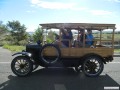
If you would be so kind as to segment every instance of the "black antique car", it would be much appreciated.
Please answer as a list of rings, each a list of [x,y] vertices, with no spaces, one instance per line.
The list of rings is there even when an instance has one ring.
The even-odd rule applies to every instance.
[[[21,52],[20,52],[13,54],[13,56],[17,56],[12,60],[11,64],[11,68],[14,74],[15,74],[18,76],[19,76],[23,77],[28,75],[39,66],[46,67],[74,67],[75,71],[79,72],[82,70],[84,74],[91,77],[98,76],[102,73],[104,66],[105,63],[106,65],[106,62],[109,62],[113,60],[114,46],[114,36],[115,24],[103,24],[85,23],[52,23],[48,24],[40,24],[42,27],[42,29],[59,29],[59,37],[60,35],[59,42],[61,43],[57,44],[52,43],[46,44],[42,41],[41,42],[43,43],[31,44],[26,45],[26,50],[24,50]],[[81,47],[71,45],[71,41],[69,41],[69,47],[63,48],[61,45],[62,38],[61,37],[61,31],[60,29],[61,27],[67,29],[76,30],[79,32],[80,29],[84,31],[88,29],[93,30],[97,30],[101,33],[100,34],[99,38],[95,39],[93,45],[88,47],[85,46],[85,33],[84,35],[83,46]],[[102,35],[102,31],[107,29],[109,29],[113,30],[112,37],[108,40],[103,40]],[[102,42],[104,42],[107,41],[111,42],[112,46],[109,47],[107,46],[102,45]]]

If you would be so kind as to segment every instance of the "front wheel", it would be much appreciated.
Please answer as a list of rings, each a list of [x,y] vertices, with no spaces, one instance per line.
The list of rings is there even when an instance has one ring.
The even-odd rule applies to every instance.
[[[18,76],[23,77],[28,75],[32,72],[33,68],[32,60],[31,62],[30,59],[24,56],[19,56],[15,58],[14,58],[12,62],[11,63],[11,68],[14,74]]]
[[[83,71],[85,75],[92,77],[98,76],[102,73],[104,66],[103,62],[101,58],[97,56],[91,56],[87,57],[83,63],[82,67],[82,71]]]

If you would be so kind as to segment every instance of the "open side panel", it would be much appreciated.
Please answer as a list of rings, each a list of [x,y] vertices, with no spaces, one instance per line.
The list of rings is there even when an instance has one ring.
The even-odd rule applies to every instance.
[[[65,57],[72,57],[70,58],[74,57],[78,58],[83,56],[87,54],[94,53],[99,55],[103,57],[112,56],[113,54],[113,49],[111,48],[102,47],[98,47],[96,48],[63,48],[61,49],[61,53],[62,55],[60,56]]]

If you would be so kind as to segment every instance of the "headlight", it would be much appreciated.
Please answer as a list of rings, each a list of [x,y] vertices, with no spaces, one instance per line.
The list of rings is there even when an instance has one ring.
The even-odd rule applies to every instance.
[[[28,53],[28,56],[31,57],[33,55],[30,53]]]

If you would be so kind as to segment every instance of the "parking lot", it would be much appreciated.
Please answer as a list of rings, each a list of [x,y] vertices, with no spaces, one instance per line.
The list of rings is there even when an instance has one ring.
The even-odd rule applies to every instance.
[[[10,63],[13,57],[11,57],[12,53],[9,51],[0,47],[0,90],[104,90],[104,87],[120,87],[120,57],[115,57],[113,62],[109,63],[106,66],[105,64],[103,72],[99,77],[89,78],[91,77],[86,77],[82,72],[78,74],[78,73],[75,72],[73,68],[47,68],[39,67],[36,71],[32,72],[32,73],[30,76],[21,78],[14,75],[11,70],[10,65]],[[113,90],[117,90],[119,89],[115,89]]]

